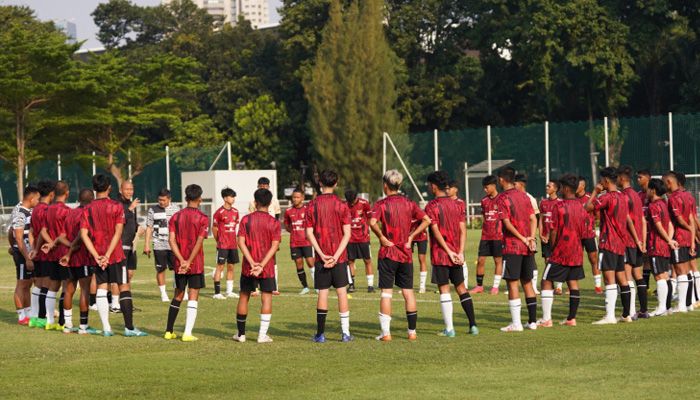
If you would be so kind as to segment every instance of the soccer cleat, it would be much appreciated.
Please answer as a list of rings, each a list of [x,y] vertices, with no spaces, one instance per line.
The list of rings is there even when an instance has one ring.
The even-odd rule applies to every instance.
[[[134,327],[134,329],[129,329],[125,328],[124,332],[124,336],[127,337],[141,337],[148,336],[148,334],[139,330],[138,328]]]
[[[349,284],[347,291],[349,293],[354,293],[356,290],[354,284]]]
[[[348,293],[347,296],[348,299],[353,299],[353,296],[352,295]]]
[[[549,328],[553,326],[553,323],[551,319],[547,320],[546,320],[541,319],[536,322],[537,327]]]
[[[114,333],[111,331],[103,331],[102,335],[105,337],[110,337],[114,336]]]
[[[91,305],[90,304],[89,309],[93,311],[97,311],[98,309],[97,305],[96,303]]]
[[[257,343],[269,343],[273,342],[273,339],[271,337],[267,335],[262,335],[264,336],[259,336],[257,340]]]
[[[18,319],[18,324],[21,325],[25,325],[23,326],[29,325],[30,319],[29,317],[26,317],[19,320]]]
[[[110,307],[110,312],[113,313],[117,314],[122,312],[120,307]]]
[[[177,338],[177,334],[176,334],[173,332],[168,332],[166,331],[163,337],[167,340],[172,340]]]
[[[575,318],[570,320],[568,319],[566,319],[561,322],[560,325],[565,326],[570,326],[574,327],[577,326],[576,320]]]
[[[426,288],[424,287],[420,287],[418,293],[421,294],[425,294],[426,292]]]
[[[88,335],[86,334],[95,335],[100,334],[103,332],[102,331],[88,326],[87,328],[83,329],[82,328],[78,329],[78,334],[81,335]]]
[[[316,343],[325,343],[326,341],[325,335],[322,332],[321,334],[317,334],[313,336],[312,340]]]
[[[375,288],[373,286],[369,286],[367,290],[368,293],[373,293],[375,292]]]
[[[658,307],[648,315],[650,315],[650,317],[654,317],[665,316],[667,315],[667,310],[664,308],[658,308]]]
[[[44,325],[44,329],[47,331],[57,330],[57,328],[55,328],[59,325],[55,323],[47,323]]]
[[[232,338],[232,340],[242,343],[243,343],[247,340],[246,339],[245,335],[241,335],[235,334]]]
[[[499,293],[499,288],[497,287],[492,287],[490,291],[490,294],[493,295],[498,295]]]
[[[594,322],[591,324],[596,325],[600,325],[617,324],[617,319],[613,317],[614,318],[610,318],[606,317],[602,319]]]
[[[161,296],[161,301],[164,302],[170,302],[170,300],[167,295],[163,295],[165,296]]]
[[[472,335],[473,336],[477,336],[479,333],[479,328],[475,325],[469,328],[468,334]]]
[[[620,317],[618,318],[618,322],[621,322],[630,323],[634,321],[632,317],[628,315],[627,317]]]
[[[277,290],[276,290],[271,293],[275,296],[279,296],[280,294],[281,293]]]
[[[225,300],[227,297],[220,293],[213,295],[213,299],[221,300]]]
[[[445,329],[437,333],[438,336],[443,337],[453,338],[456,336],[456,332],[453,330],[449,330]]]
[[[650,314],[647,312],[638,312],[636,315],[636,319],[648,319],[650,318]]]
[[[307,287],[305,287],[300,291],[299,295],[305,295],[309,293],[310,291],[311,290]]]
[[[72,328],[66,327],[64,326],[62,330],[63,333],[65,334],[69,334],[77,332],[79,330],[76,328]]]
[[[375,337],[376,340],[379,341],[388,342],[392,340],[392,339],[391,335],[386,335],[380,334],[380,335]],[[409,334],[409,340],[411,340],[411,334]],[[415,334],[413,334],[414,338],[413,340],[415,340]]]
[[[596,294],[601,295],[599,294],[603,294],[604,291],[602,287],[596,286],[594,289]]]
[[[407,338],[409,341],[413,341],[417,340],[417,334],[414,332],[409,332],[407,336]]]
[[[483,286],[477,286],[468,291],[470,292],[468,293],[472,294],[483,293],[484,291],[484,290]]]
[[[230,298],[238,298],[240,297],[237,293],[233,292],[229,292],[225,295]]]
[[[560,288],[555,288],[554,293],[556,295],[562,295],[562,289]]]
[[[505,327],[499,329],[503,332],[508,332],[506,333],[515,332],[522,332],[524,329],[522,325],[520,324],[516,325],[511,323],[511,324]]]
[[[681,307],[675,306],[677,307],[673,307],[670,311],[671,311],[670,314],[677,313],[687,313],[688,311],[687,307],[679,308]]]
[[[535,294],[538,295],[540,294],[540,292],[533,284],[533,289]]]
[[[526,323],[525,328],[526,328],[530,330],[536,330],[538,326],[538,324],[536,322]]]
[[[354,340],[354,338],[352,335],[343,333],[341,335],[341,342],[348,343],[346,342],[350,342]]]
[[[692,304],[688,306],[687,307],[688,311],[691,312],[689,311],[694,311],[695,309],[694,305]]]
[[[181,341],[186,342],[194,342],[198,340],[198,338],[192,335],[183,335],[181,339]]]

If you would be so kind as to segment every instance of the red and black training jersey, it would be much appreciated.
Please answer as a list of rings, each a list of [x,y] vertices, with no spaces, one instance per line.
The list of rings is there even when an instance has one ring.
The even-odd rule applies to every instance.
[[[81,222],[81,229],[87,230],[98,255],[105,255],[114,236],[117,224],[124,224],[125,220],[123,206],[117,201],[107,198],[100,198],[93,201],[84,208],[83,215]],[[115,264],[124,260],[125,256],[122,247],[121,236],[108,261],[109,264]]]
[[[64,223],[66,237],[71,243],[80,236],[80,231],[81,221],[84,211],[84,207],[81,206],[71,210],[67,216]],[[78,249],[73,252],[70,259],[69,264],[70,267],[75,267],[92,266],[96,265],[96,262],[84,245],[80,239]]]
[[[542,219],[542,228],[540,234],[542,237],[546,237],[549,235],[552,225],[553,221],[552,219],[554,210],[558,207],[562,200],[558,198],[554,199],[546,198],[541,201],[539,206],[540,210],[540,215]]]
[[[426,205],[425,212],[431,220],[431,225],[437,226],[448,248],[455,252],[459,252],[461,233],[460,226],[460,222],[464,222],[466,217],[464,208],[460,207],[459,203],[446,196],[444,197],[438,197],[432,200]],[[430,235],[431,263],[435,266],[456,266],[451,259],[448,254],[438,243],[434,238],[431,230]]]
[[[601,227],[599,246],[602,249],[618,255],[624,255],[626,247],[628,233],[627,228],[627,219],[628,213],[627,196],[618,191],[607,192],[597,197],[593,203],[596,210],[600,211]]]
[[[669,194],[668,195],[668,205],[670,213],[670,218],[673,223],[675,232],[674,234],[674,238],[678,243],[680,247],[690,247],[692,238],[690,231],[682,227],[678,222],[678,217],[682,217],[689,226],[690,224],[689,216],[696,210],[690,208],[694,205],[689,200],[682,190],[678,190]]]
[[[417,235],[415,235],[413,240],[414,242],[418,242],[427,241],[428,237],[427,234],[428,228]],[[411,232],[416,230],[422,222],[422,220],[415,220],[415,219],[411,221]]]
[[[47,220],[46,222],[48,208],[48,204],[41,202],[34,207],[32,211],[31,222],[31,227],[32,235],[38,242],[40,235],[40,233],[43,227],[46,226]],[[38,249],[37,248],[36,255],[33,261],[48,261],[48,255]]]
[[[499,201],[498,207],[500,220],[509,219],[514,228],[522,235],[526,237],[530,237],[535,233],[530,231],[530,217],[535,214],[530,199],[526,194],[515,189],[515,187],[502,192],[498,197]],[[513,255],[528,255],[532,253],[527,245],[507,230],[504,224],[503,229],[504,242],[503,253]]]
[[[59,236],[66,233],[65,226],[65,220],[71,210],[64,202],[57,202],[48,207],[46,215],[47,231],[51,239],[55,241]],[[48,260],[56,262],[60,260],[68,251],[68,247],[56,242],[56,246],[48,253]]]
[[[391,247],[381,246],[378,255],[378,259],[389,259],[402,263],[408,263],[412,262],[412,248],[407,248],[406,246],[409,236],[413,230],[412,221],[422,221],[425,215],[418,205],[404,196],[400,195],[391,195],[376,202],[372,210],[372,215],[382,224],[382,234],[395,245]]]
[[[587,212],[588,223],[587,224],[587,230],[584,235],[584,239],[591,239],[596,237],[595,227],[596,213],[595,211]],[[577,198],[585,211],[585,206],[592,195],[589,193],[585,193],[585,194]]]
[[[243,217],[239,227],[238,236],[245,238],[246,246],[251,254],[251,258],[256,262],[261,262],[272,246],[272,241],[281,241],[281,229],[280,222],[275,218],[266,212],[257,211]],[[273,256],[267,264],[263,266],[263,271],[257,278],[275,278],[275,256]],[[249,277],[253,276],[251,272],[252,267],[246,258],[243,256],[242,267],[242,275]]]
[[[628,212],[634,224],[635,230],[639,240],[644,241],[643,232],[643,225],[644,215],[643,204],[640,199],[638,193],[633,188],[630,187],[623,189],[622,193],[627,197]],[[626,245],[628,247],[635,247],[637,246],[632,235],[628,233]]]
[[[199,237],[208,238],[209,221],[208,217],[197,208],[187,207],[173,214],[168,224],[169,232],[175,234],[176,242],[182,256],[185,260],[189,259]],[[190,265],[190,270],[185,274],[190,275],[200,274],[204,272],[204,263],[203,246],[202,246]],[[176,257],[175,264],[175,272],[179,274],[180,262]]]
[[[343,237],[343,225],[351,225],[351,216],[350,211],[346,203],[338,198],[335,194],[329,193],[320,195],[307,204],[308,210],[306,214],[305,225],[306,228],[313,228],[314,235],[322,252],[328,256],[333,256],[338,248]],[[343,251],[337,262],[342,263],[347,262],[347,251]],[[316,255],[316,261],[323,261],[318,253]]]
[[[502,221],[499,217],[498,205],[499,201],[499,194],[494,197],[486,196],[481,199],[481,206],[483,219],[481,239],[485,241],[490,240],[503,240],[503,232]]]
[[[551,218],[550,227],[556,234],[556,241],[551,255],[548,260],[550,262],[566,266],[577,267],[583,265],[583,255],[582,240],[587,229],[588,219],[587,212],[582,208],[578,199],[567,199],[554,202],[556,206],[551,211]]]
[[[666,241],[661,235],[655,223],[659,221],[668,234],[668,229],[670,221],[669,209],[667,203],[662,199],[652,202],[648,205],[647,218],[649,224],[647,244],[647,255],[651,257],[670,257],[670,247]]]
[[[348,204],[351,215],[351,234],[350,243],[367,243],[370,241],[369,230],[369,220],[371,217],[371,208],[370,204],[366,199],[358,198],[354,205]]]
[[[648,198],[647,191],[645,190],[641,190],[637,192],[637,194],[642,204],[643,213],[646,217],[648,208],[650,202]]]
[[[306,247],[311,245],[306,236],[305,229],[305,222],[306,214],[308,210],[306,205],[302,205],[299,207],[290,207],[285,211],[284,218],[285,225],[290,229],[290,248],[301,247]]]
[[[214,224],[217,228],[217,249],[237,249],[236,230],[239,220],[239,213],[237,209],[233,207],[227,209],[222,206],[214,213]]]

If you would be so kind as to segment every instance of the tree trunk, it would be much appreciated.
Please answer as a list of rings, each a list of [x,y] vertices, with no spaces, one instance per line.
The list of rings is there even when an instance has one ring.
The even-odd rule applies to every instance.
[[[26,143],[24,121],[24,113],[21,111],[16,111],[15,116],[15,121],[17,153],[17,192],[19,201],[21,201],[23,196],[24,182],[24,173],[26,162],[26,156],[25,149]]]
[[[108,169],[112,176],[116,179],[117,183],[117,187],[121,187],[124,179],[121,170],[118,165],[116,165],[114,153],[108,153]]]

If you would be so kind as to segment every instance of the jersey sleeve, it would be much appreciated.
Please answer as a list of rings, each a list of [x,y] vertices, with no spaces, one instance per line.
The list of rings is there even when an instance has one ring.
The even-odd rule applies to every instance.
[[[208,238],[209,234],[209,219],[205,215],[201,215],[200,223],[199,236],[204,238],[204,239]]]
[[[177,235],[178,232],[176,232],[176,223],[179,218],[179,215],[180,214],[176,213],[170,219],[168,223],[168,228],[169,232],[174,233]]]
[[[510,209],[511,208],[507,206],[507,202],[510,201],[506,196],[501,196],[498,200],[498,215],[499,219],[503,220],[507,219],[511,219]]]
[[[314,216],[314,210],[315,206],[313,203],[309,203],[308,206],[307,210],[305,214],[304,224],[305,228],[313,228],[315,223]]]
[[[373,218],[372,217],[372,208],[369,202],[365,202],[367,203],[364,203],[364,214],[367,219]]]
[[[81,214],[80,221],[80,228],[90,230],[91,228],[89,221],[89,212],[87,208],[85,208]]]
[[[26,215],[23,213],[18,211],[14,211],[12,215],[12,220],[11,225],[13,229],[24,229],[24,228],[26,224]]]
[[[271,236],[271,240],[274,241],[281,241],[281,225],[279,221],[280,220],[275,219],[273,222],[272,227],[273,231]]]
[[[247,216],[246,216],[242,218],[240,222],[238,231],[237,235],[238,237],[242,237],[246,236],[246,228]]]
[[[153,208],[149,208],[148,211],[147,215],[146,226],[152,228],[154,224],[154,213]]]
[[[682,201],[679,196],[671,196],[668,200],[668,207],[670,212],[673,216],[677,218],[680,217],[684,217],[683,214],[683,206]]]
[[[60,211],[60,214],[57,219],[57,231],[59,235],[64,234],[66,234],[66,224],[68,216],[70,212],[70,209],[64,209]]]
[[[349,207],[344,203],[341,205],[340,212],[341,213],[340,217],[342,225],[350,225],[351,223],[351,215]]]
[[[600,211],[601,209],[605,209],[608,207],[610,199],[610,195],[607,193],[597,197],[593,202],[594,207],[596,211]]]
[[[287,227],[287,225],[291,225],[292,221],[291,222],[290,211],[292,209],[287,209],[284,214],[284,223]]]
[[[657,204],[653,204],[649,206],[649,211],[651,218],[654,223],[663,221],[662,220],[662,211],[658,205]]]
[[[431,225],[437,225],[438,223],[438,216],[436,210],[436,209],[430,202],[426,207],[425,212],[431,220]]]

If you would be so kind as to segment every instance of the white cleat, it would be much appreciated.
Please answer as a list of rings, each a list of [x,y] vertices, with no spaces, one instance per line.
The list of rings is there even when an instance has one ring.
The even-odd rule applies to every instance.
[[[426,293],[426,289],[425,287],[421,287],[418,292],[419,294],[423,294]]]
[[[522,324],[517,325],[513,324],[511,324],[507,326],[499,329],[503,332],[521,332],[524,330]]]
[[[619,317],[617,321],[620,322],[626,323],[630,323],[633,322],[633,318],[630,316],[626,316],[628,317]]]
[[[233,298],[239,298],[239,295],[236,293],[232,292],[228,292],[226,295],[226,297]]]
[[[93,311],[97,311],[98,309],[97,304],[94,304],[90,306],[89,309]]]
[[[665,316],[667,315],[667,311],[665,308],[663,309],[656,308],[655,310],[650,313],[650,316],[653,317]]]
[[[257,340],[258,343],[269,343],[273,342],[273,339],[271,337],[267,335],[262,335],[264,336],[259,336]]]
[[[225,300],[226,298],[227,297],[220,293],[218,294],[213,295],[213,299],[221,300]]]
[[[525,325],[525,329],[526,328],[530,330],[537,330],[537,323],[533,322],[534,323],[529,323]]]
[[[240,335],[236,334],[232,337],[232,340],[242,343],[243,343],[247,340],[246,339],[245,335],[238,336]]]
[[[687,307],[679,307],[677,306],[672,308],[670,314],[677,313],[687,313],[688,311]]]
[[[613,317],[611,318],[606,317],[598,321],[591,323],[594,325],[600,325],[617,324],[617,319]]]
[[[166,296],[161,296],[161,301],[164,302],[170,302],[170,299]]]

